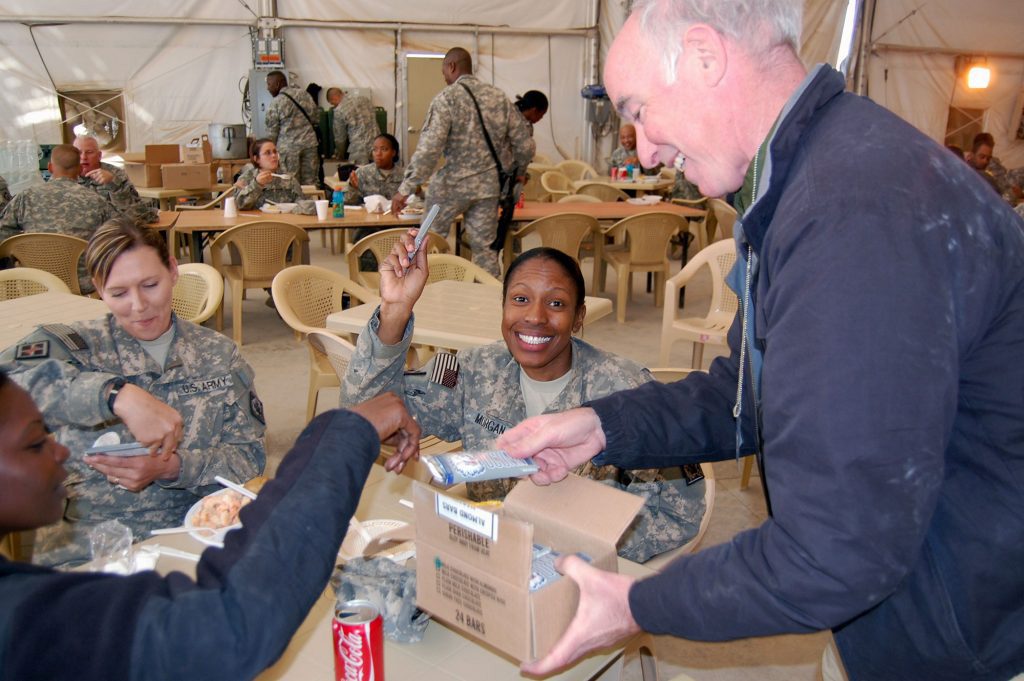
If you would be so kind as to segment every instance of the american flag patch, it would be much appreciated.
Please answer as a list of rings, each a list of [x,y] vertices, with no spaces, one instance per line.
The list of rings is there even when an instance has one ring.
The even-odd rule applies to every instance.
[[[50,353],[49,346],[49,341],[44,340],[22,344],[17,347],[16,359],[20,360],[25,359],[43,359],[48,358]]]
[[[435,355],[433,368],[429,381],[445,386],[450,389],[454,389],[458,382],[459,366],[457,358],[454,354],[446,352],[440,352]]]
[[[41,327],[43,331],[53,336],[59,341],[68,349],[72,351],[84,350],[88,347],[83,338],[71,327],[65,324],[48,324]]]

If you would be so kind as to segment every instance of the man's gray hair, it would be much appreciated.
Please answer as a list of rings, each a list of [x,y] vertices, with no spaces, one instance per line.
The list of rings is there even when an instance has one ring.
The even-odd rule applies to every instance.
[[[740,44],[751,54],[762,55],[777,47],[788,46],[798,55],[802,20],[802,3],[798,0],[634,0],[633,13],[637,16],[642,33],[650,39],[662,54],[666,82],[672,83],[676,77],[676,62],[683,47],[678,34],[687,26],[698,23],[706,24]]]

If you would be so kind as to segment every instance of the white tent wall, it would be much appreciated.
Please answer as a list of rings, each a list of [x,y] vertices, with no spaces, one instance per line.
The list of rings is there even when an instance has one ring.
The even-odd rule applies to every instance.
[[[995,136],[997,156],[1009,168],[1024,166],[1024,141],[1015,137],[1021,114],[1021,95],[1024,85],[1024,3],[1017,0],[927,0],[885,0],[877,3],[871,36],[874,49],[868,57],[868,96],[899,115],[940,143],[944,140],[949,106],[986,109],[982,127]],[[955,74],[956,54],[985,57],[992,70],[992,82],[986,90],[968,90]]]

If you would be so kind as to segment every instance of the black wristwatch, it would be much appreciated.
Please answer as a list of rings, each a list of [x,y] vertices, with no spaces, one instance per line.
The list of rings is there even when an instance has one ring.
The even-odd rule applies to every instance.
[[[116,377],[106,384],[110,386],[106,402],[109,411],[113,414],[114,412],[114,404],[117,397],[122,388],[126,385],[126,380],[121,377]]]

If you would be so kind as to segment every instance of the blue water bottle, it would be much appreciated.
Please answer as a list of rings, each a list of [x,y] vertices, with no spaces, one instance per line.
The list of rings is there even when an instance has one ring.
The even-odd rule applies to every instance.
[[[332,198],[333,208],[332,214],[334,218],[340,218],[344,217],[344,190],[339,188],[334,190]]]
[[[633,174],[634,166],[631,164],[627,164],[625,170],[626,175],[624,179],[625,181],[629,181],[633,179]]]

